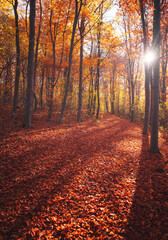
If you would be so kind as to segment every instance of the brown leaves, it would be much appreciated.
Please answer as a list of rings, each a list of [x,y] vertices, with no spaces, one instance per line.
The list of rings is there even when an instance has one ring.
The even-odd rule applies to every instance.
[[[166,162],[165,157],[159,162],[158,157],[148,153],[142,149],[142,140],[141,129],[132,122],[112,116],[97,123],[85,122],[68,127],[66,125],[46,128],[41,124],[41,130],[36,128],[29,131],[21,131],[16,134],[11,134],[3,140],[0,151],[1,157],[1,177],[1,181],[3,188],[3,209],[1,213],[2,230],[4,238],[19,239],[111,239],[117,240],[122,239],[145,239],[144,236],[151,240],[158,234],[166,236],[164,224],[166,217],[164,213],[168,207],[166,203],[166,195],[167,171],[165,166],[160,162]],[[158,229],[152,230],[152,221],[154,221]],[[154,207],[159,206],[160,212]],[[133,232],[132,237],[128,229]],[[38,124],[42,122],[37,118]],[[135,230],[138,226],[140,231]],[[167,154],[166,149],[163,156]]]

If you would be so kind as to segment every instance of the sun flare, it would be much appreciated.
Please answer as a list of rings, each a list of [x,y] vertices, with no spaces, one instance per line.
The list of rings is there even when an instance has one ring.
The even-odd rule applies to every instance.
[[[145,55],[144,58],[145,62],[149,64],[153,62],[155,60],[156,56],[155,52],[153,50],[149,50]]]

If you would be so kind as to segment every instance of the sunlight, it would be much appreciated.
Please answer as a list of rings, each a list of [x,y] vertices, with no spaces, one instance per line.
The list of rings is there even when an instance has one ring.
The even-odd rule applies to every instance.
[[[144,57],[145,63],[150,64],[155,60],[156,56],[155,52],[153,51],[155,50],[149,50],[145,55]]]

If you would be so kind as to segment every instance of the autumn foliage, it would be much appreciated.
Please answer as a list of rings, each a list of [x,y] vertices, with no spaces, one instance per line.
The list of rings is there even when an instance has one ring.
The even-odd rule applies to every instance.
[[[0,240],[57,239],[101,239],[124,240],[168,240],[168,204],[167,193],[168,173],[168,144],[168,79],[167,75],[168,65],[168,5],[166,0],[120,0],[116,1],[108,0],[49,0],[0,0],[0,183],[1,187],[0,232]]]

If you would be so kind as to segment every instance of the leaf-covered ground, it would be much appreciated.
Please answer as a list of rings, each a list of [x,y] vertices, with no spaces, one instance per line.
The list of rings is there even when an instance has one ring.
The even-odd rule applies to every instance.
[[[10,125],[11,131],[5,134],[2,129],[2,136],[0,144],[0,156],[1,206],[0,217],[1,225],[0,239],[94,239],[135,240],[168,240],[168,145],[161,137],[159,142],[161,154],[152,154],[148,152],[149,146],[149,137],[141,134],[141,127],[127,120],[114,116],[107,115],[98,122],[89,120],[81,123],[69,122],[62,125],[56,125],[56,121],[46,122],[40,113],[36,113],[33,122],[33,128],[29,130],[16,126]]]

